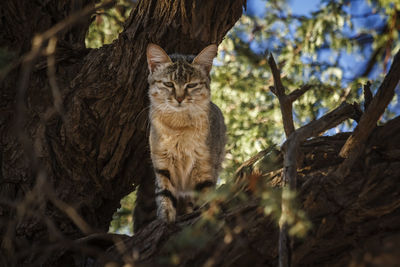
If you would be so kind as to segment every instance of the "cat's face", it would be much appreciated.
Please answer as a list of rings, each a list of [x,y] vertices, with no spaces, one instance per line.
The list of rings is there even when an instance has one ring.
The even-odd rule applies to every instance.
[[[167,111],[179,112],[201,108],[208,107],[210,100],[210,92],[209,85],[210,81],[209,74],[212,65],[212,61],[216,54],[217,48],[214,44],[207,47],[196,57],[190,56],[174,55],[168,56],[163,49],[156,45],[150,44],[147,50],[147,58],[150,72],[149,79],[150,88],[149,93],[151,102],[154,107]]]

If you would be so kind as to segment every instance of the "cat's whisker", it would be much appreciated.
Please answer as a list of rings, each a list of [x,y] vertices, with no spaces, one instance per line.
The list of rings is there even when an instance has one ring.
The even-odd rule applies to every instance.
[[[142,115],[144,111],[148,110],[150,109],[150,105],[146,107],[141,110],[136,116],[133,121],[133,123],[134,125],[137,121],[140,115]]]

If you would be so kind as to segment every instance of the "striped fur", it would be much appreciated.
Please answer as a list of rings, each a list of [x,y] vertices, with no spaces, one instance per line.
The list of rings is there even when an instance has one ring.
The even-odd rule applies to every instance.
[[[215,185],[224,158],[225,134],[226,130],[223,117],[219,108],[210,101],[210,77],[209,73],[217,49],[215,45],[208,46],[196,57],[192,56],[174,55],[168,56],[160,46],[149,44],[147,51],[147,59],[150,72],[149,76],[150,118],[151,125],[150,134],[150,144],[152,160],[156,176],[156,190],[157,216],[168,222],[173,222],[178,214],[192,211],[194,204],[193,196],[195,191],[201,191]]]

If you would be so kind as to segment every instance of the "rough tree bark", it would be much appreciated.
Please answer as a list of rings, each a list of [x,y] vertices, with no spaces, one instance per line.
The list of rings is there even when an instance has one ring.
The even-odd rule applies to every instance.
[[[119,37],[113,44],[97,49],[85,49],[84,37],[90,22],[88,16],[57,34],[56,71],[57,84],[61,91],[63,111],[56,109],[47,74],[45,57],[35,60],[25,92],[21,65],[1,80],[0,119],[1,146],[0,151],[0,185],[1,243],[0,266],[24,265],[29,266],[92,266],[96,258],[100,264],[110,261],[151,266],[166,264],[166,259],[176,258],[182,266],[277,266],[278,229],[274,220],[262,214],[257,198],[223,211],[220,217],[227,225],[222,229],[201,229],[205,236],[208,230],[212,233],[205,243],[176,250],[173,256],[168,249],[169,241],[186,226],[198,221],[200,211],[179,218],[177,224],[167,225],[157,220],[144,227],[133,237],[93,233],[106,231],[121,198],[139,185],[143,185],[143,199],[152,192],[152,172],[149,165],[146,132],[147,123],[146,68],[144,49],[149,41],[160,44],[169,52],[196,53],[208,43],[219,43],[241,14],[244,1],[200,1],[191,0],[169,1],[143,0],[136,6]],[[296,266],[394,266],[400,262],[400,182],[400,118],[396,118],[384,126],[375,128],[365,145],[365,149],[356,161],[343,183],[333,184],[337,168],[343,160],[338,154],[350,134],[342,134],[332,137],[319,137],[305,142],[300,148],[304,156],[297,174],[297,188],[299,201],[313,223],[313,228],[304,240],[294,240],[292,263]],[[95,2],[90,0],[62,1],[51,0],[43,1],[14,0],[0,2],[0,46],[5,47],[18,58],[29,51],[33,34],[45,31],[75,11]],[[259,184],[281,185],[281,171],[274,171],[267,181],[260,178]]]
[[[200,1],[190,0],[170,1],[144,0],[139,2],[124,25],[124,29],[116,41],[99,49],[86,49],[84,43],[85,35],[90,24],[90,15],[83,17],[78,23],[66,28],[57,34],[56,63],[56,80],[61,96],[62,110],[56,109],[46,69],[46,57],[40,57],[31,61],[33,67],[23,75],[24,65],[19,65],[1,81],[0,123],[1,146],[0,150],[1,178],[0,182],[2,247],[0,258],[3,264],[40,264],[45,258],[37,258],[37,248],[47,249],[53,257],[53,264],[57,265],[64,260],[65,265],[74,265],[72,257],[59,258],[63,253],[52,253],[60,247],[45,245],[56,240],[71,240],[92,232],[106,232],[113,214],[119,206],[120,199],[139,185],[143,187],[139,194],[139,203],[144,195],[152,193],[153,175],[148,154],[147,135],[147,70],[144,50],[149,42],[154,42],[165,48],[167,52],[197,53],[206,45],[221,42],[224,36],[241,15],[245,0],[218,1]],[[94,0],[59,1],[53,0],[41,1],[18,0],[0,2],[0,47],[6,48],[16,59],[27,53],[32,47],[32,38],[38,33],[44,32],[76,11],[82,10],[86,6],[94,6]]]

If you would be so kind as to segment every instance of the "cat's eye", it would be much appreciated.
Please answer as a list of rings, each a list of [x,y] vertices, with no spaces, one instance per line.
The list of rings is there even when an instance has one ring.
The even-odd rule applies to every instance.
[[[197,86],[199,84],[197,83],[189,83],[191,84],[187,84],[186,87],[189,88],[193,88]]]
[[[199,93],[202,89],[203,88],[197,88],[190,91],[191,96],[192,95]]]
[[[164,84],[165,86],[173,88],[174,86],[175,85],[171,82],[163,82],[163,86]]]

